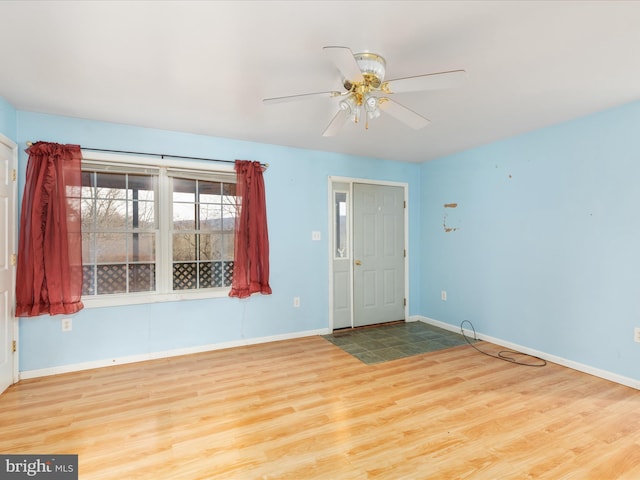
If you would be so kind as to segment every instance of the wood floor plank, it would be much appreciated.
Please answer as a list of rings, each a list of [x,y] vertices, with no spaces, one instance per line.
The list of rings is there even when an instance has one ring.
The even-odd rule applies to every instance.
[[[0,396],[0,451],[4,453],[78,453],[80,478],[90,480],[122,478],[135,479],[408,479],[435,478],[458,479],[640,479],[640,391],[552,364],[539,368],[523,367],[481,355],[468,345],[368,366],[318,336],[21,381]],[[498,347],[482,342],[483,348],[497,351]]]

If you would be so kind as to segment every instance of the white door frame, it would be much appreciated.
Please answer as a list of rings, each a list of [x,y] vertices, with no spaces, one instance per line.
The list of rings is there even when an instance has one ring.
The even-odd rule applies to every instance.
[[[8,259],[17,254],[19,224],[18,211],[18,188],[17,183],[18,153],[17,144],[12,141],[4,135],[0,134],[0,143],[7,147],[12,151],[11,167],[8,175],[12,174],[11,169],[15,174],[15,179],[13,183],[13,206],[12,211],[8,212],[9,217],[9,224],[13,226],[13,231],[8,239],[7,252],[1,252],[0,254],[6,254]],[[9,299],[10,307],[10,314],[8,330],[11,337],[9,340],[9,353],[12,359],[12,383],[16,383],[19,379],[19,368],[17,351],[13,352],[12,345],[18,345],[18,320],[15,316],[15,296],[16,274],[16,266],[13,264],[11,295]],[[13,258],[17,259],[16,255]]]
[[[404,296],[406,300],[404,307],[404,318],[408,319],[409,306],[410,302],[409,295],[409,254],[408,241],[409,237],[408,232],[409,207],[408,196],[409,183],[404,182],[382,181],[369,179],[335,176],[328,176],[328,240],[329,286],[328,295],[329,293],[329,320],[328,324],[329,332],[332,332],[334,323],[333,314],[334,303],[333,294],[333,279],[334,271],[333,267],[334,249],[334,241],[335,237],[333,211],[334,207],[333,188],[333,183],[345,183],[349,184],[350,197],[351,201],[349,212],[349,258],[353,259],[353,183],[359,183],[373,185],[390,186],[394,186],[403,188],[404,194],[404,200],[406,207],[404,210],[404,246],[406,253],[404,260]],[[353,325],[353,287],[351,289],[351,325]],[[350,278],[353,279],[353,260],[350,263]]]

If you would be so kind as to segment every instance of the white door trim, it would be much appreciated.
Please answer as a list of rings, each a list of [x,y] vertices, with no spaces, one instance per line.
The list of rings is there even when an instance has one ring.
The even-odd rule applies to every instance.
[[[17,178],[14,182],[13,195],[13,208],[9,215],[11,218],[9,222],[14,228],[7,247],[8,255],[17,254],[19,222],[18,213],[18,195]],[[15,316],[15,296],[16,268],[14,265],[12,275],[12,295],[9,300],[11,305],[9,323],[9,330],[11,336],[10,343],[18,344],[18,320]],[[9,148],[12,152],[12,165],[11,169],[15,171],[17,177],[18,164],[18,146],[12,140],[0,133],[0,143]],[[19,370],[18,353],[9,351],[12,357],[12,383],[16,383],[19,379]]]
[[[329,332],[333,332],[333,310],[334,306],[333,295],[333,277],[334,273],[333,268],[333,242],[335,237],[333,217],[333,183],[348,183],[351,194],[350,196],[353,200],[353,183],[361,183],[375,185],[393,186],[402,187],[404,192],[404,200],[406,207],[404,210],[404,247],[406,251],[404,270],[404,295],[406,299],[406,303],[404,307],[404,318],[409,319],[408,315],[410,302],[409,293],[409,258],[410,254],[409,247],[409,232],[408,228],[409,210],[409,184],[405,182],[385,181],[350,177],[328,176],[328,201],[327,205],[328,219],[328,253],[329,275],[329,305],[328,326]],[[353,231],[352,226],[353,216],[351,211],[349,216],[350,244],[350,258],[352,258],[352,253]],[[351,290],[351,308],[352,312],[351,317],[353,326],[353,287]],[[353,262],[350,262],[350,275],[353,279]]]

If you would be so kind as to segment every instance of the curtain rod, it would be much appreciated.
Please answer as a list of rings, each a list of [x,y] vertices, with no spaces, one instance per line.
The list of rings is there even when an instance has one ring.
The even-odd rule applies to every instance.
[[[235,161],[200,157],[183,156],[168,154],[149,153],[145,152],[126,151],[109,149],[102,149],[86,147],[81,147],[82,150],[87,150],[99,152],[113,153],[128,154],[138,155],[155,156],[163,158],[167,157],[172,158],[194,160],[198,160],[229,163],[235,163]],[[260,163],[264,169],[268,169],[269,165],[268,163],[264,164]],[[33,142],[27,140],[26,145],[28,146],[32,146]]]

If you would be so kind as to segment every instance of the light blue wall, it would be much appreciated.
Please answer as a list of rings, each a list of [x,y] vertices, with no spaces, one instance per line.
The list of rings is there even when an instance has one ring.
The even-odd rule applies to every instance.
[[[2,97],[0,97],[0,133],[4,135],[14,142],[16,141],[16,109]]]
[[[371,159],[23,112],[0,100],[0,132],[19,143],[21,198],[26,165],[25,142],[41,140],[103,148],[159,152],[206,157],[254,159],[272,164],[266,175],[273,295],[241,301],[229,298],[85,310],[74,317],[73,332],[61,333],[59,318],[43,317],[20,320],[20,369],[24,371],[182,348],[326,328],[328,320],[327,176],[332,175],[409,183],[410,315],[422,315],[458,326],[462,320],[469,320],[484,334],[630,378],[640,379],[640,346],[632,341],[633,328],[640,325],[640,164],[640,103],[634,103],[420,165]],[[322,242],[311,242],[311,230],[322,231]],[[294,295],[302,297],[301,309],[291,307]],[[448,301],[440,301],[440,290],[447,290]],[[447,203],[458,203],[457,208],[443,208]]]
[[[17,111],[17,139],[21,152],[27,141],[47,141],[79,144],[86,147],[126,150],[226,159],[251,159],[271,164],[265,176],[270,243],[271,285],[274,293],[270,296],[255,296],[246,300],[225,298],[121,307],[85,309],[73,317],[73,331],[62,333],[59,318],[45,316],[20,320],[20,371],[26,371],[211,344],[328,328],[328,248],[327,239],[328,217],[327,206],[328,176],[342,176],[409,183],[409,245],[412,264],[420,265],[419,219],[420,215],[420,165],[394,162],[143,128]],[[410,266],[410,315],[420,312],[420,272]],[[22,151],[19,160],[21,184],[19,194],[21,198],[27,158]],[[322,231],[322,241],[311,241],[312,230]],[[301,297],[301,308],[293,308],[293,296]]]
[[[640,344],[633,342],[633,330],[640,322],[640,102],[628,105],[422,164],[421,241],[423,246],[421,287],[423,315],[458,326],[464,320],[470,320],[478,332],[633,379],[640,379]],[[447,290],[447,302],[440,300],[440,290]],[[444,208],[447,203],[458,203],[457,208]],[[443,225],[445,221],[448,228],[458,228],[447,233]]]

